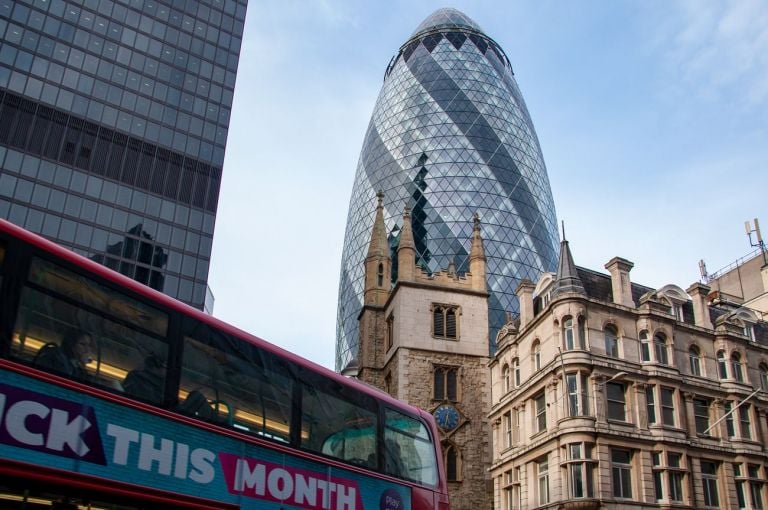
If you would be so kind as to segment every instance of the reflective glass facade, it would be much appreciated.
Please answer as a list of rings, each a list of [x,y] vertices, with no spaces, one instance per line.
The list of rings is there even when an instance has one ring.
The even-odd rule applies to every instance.
[[[223,160],[246,10],[246,0],[0,0],[0,216],[52,239],[84,255],[196,307],[210,309],[207,278]]]
[[[350,203],[342,257],[337,325],[336,368],[340,370],[357,354],[358,338],[357,317],[361,307],[364,281],[364,262],[374,216],[377,189],[385,193],[385,219],[393,251],[396,247],[404,205],[410,205],[418,263],[430,273],[447,267],[452,260],[460,273],[468,270],[473,213],[480,213],[488,267],[490,336],[492,343],[507,311],[518,312],[515,290],[522,278],[537,280],[540,272],[556,270],[558,238],[555,209],[543,157],[534,128],[506,55],[471,19],[455,9],[440,9],[426,19],[390,62],[363,144]]]

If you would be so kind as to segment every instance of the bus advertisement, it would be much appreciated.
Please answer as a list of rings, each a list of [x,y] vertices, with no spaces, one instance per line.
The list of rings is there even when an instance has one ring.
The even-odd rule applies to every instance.
[[[4,460],[14,460],[102,478],[185,494],[192,494],[213,501],[234,504],[242,508],[279,509],[287,506],[306,509],[356,510],[369,509],[392,510],[411,510],[410,489],[406,486],[296,457],[278,450],[263,448],[199,428],[179,423],[97,398],[84,398],[83,394],[49,384],[3,369],[0,373],[0,451]]]

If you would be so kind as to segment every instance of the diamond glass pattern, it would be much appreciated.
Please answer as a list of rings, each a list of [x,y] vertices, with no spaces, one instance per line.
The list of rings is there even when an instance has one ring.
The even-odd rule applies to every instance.
[[[518,306],[514,291],[523,277],[535,280],[542,271],[553,271],[556,266],[558,238],[555,209],[540,146],[528,112],[505,53],[474,21],[455,9],[440,9],[423,21],[390,64],[364,140],[351,196],[342,257],[337,323],[336,370],[341,370],[356,356],[358,345],[358,314],[361,308],[364,280],[364,260],[370,236],[378,189],[384,192],[384,216],[394,255],[405,205],[411,206],[417,262],[428,272],[436,272],[454,262],[459,272],[467,272],[472,216],[477,211],[482,219],[488,268],[490,337],[492,342],[508,311],[517,312]],[[396,260],[393,260],[393,280],[396,275]]]

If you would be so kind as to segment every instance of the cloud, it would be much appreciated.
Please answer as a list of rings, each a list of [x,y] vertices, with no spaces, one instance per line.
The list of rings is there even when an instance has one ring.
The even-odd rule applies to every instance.
[[[678,9],[672,21],[658,25],[658,29],[662,31],[662,37],[655,38],[657,43],[666,47],[667,69],[670,73],[678,74],[687,93],[694,92],[704,98],[719,100],[727,97],[736,104],[746,108],[765,106],[768,102],[768,3],[762,0],[746,0],[718,2],[702,2],[691,0],[667,5]]]

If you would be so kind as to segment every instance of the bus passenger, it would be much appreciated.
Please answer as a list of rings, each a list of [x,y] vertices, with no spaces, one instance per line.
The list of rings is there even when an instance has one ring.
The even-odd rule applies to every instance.
[[[82,381],[90,378],[85,367],[93,361],[94,345],[93,338],[89,333],[75,329],[71,329],[64,336],[60,346],[53,343],[44,345],[37,354],[34,361],[34,365],[63,375],[70,378]]]
[[[151,354],[144,359],[144,368],[130,371],[122,383],[125,392],[139,398],[156,402],[161,402],[163,395],[163,386],[165,374],[165,364],[162,358],[155,354]]]

